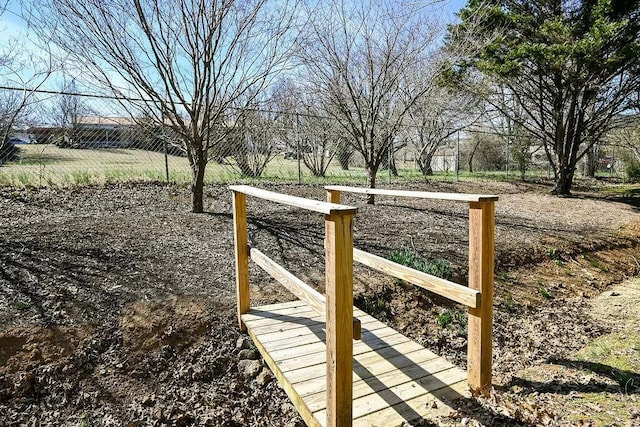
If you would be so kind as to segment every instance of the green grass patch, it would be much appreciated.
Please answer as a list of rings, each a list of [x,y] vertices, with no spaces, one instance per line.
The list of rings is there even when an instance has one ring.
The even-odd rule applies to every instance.
[[[638,333],[615,333],[606,335],[595,339],[576,354],[578,360],[585,362],[592,371],[611,376],[618,382],[623,389],[629,389],[629,387],[640,388],[640,332]]]
[[[569,417],[572,425],[609,426],[634,426],[635,424],[630,423],[629,416],[637,404],[629,400],[628,396],[603,392],[601,393],[581,393],[566,401],[567,408],[574,414]],[[620,420],[624,420],[621,424]]]
[[[453,307],[455,308],[447,308],[440,312],[436,318],[437,323],[443,328],[446,328],[450,326],[456,328],[458,336],[467,336],[467,332],[468,318],[466,311]]]
[[[582,256],[584,260],[586,260],[590,265],[590,266],[603,272],[607,272],[608,268],[601,263],[600,263],[598,259],[593,256],[585,252]]]
[[[19,301],[14,304],[16,309],[20,311],[24,311],[28,310],[31,306],[28,302]]]
[[[552,299],[553,297],[553,296],[546,286],[540,286],[539,291],[540,295],[544,298],[547,299]]]
[[[621,393],[614,393],[605,391],[580,393],[566,401],[567,408],[572,414],[569,418],[577,424],[588,421],[590,425],[604,426],[615,425],[636,425],[629,419],[633,409],[637,409],[637,401],[630,398],[629,393],[637,394],[640,390],[640,333],[630,333],[618,332],[599,337],[593,340],[576,354],[575,358],[582,363],[582,369],[612,378],[620,385]]]
[[[450,280],[452,276],[451,264],[444,260],[438,259],[428,262],[415,251],[410,249],[391,250],[386,258],[389,260],[406,266],[422,272],[436,276],[448,280]]]

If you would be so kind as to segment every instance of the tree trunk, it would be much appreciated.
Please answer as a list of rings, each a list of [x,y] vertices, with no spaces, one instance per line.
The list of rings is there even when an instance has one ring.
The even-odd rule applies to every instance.
[[[203,157],[194,159],[192,166],[192,173],[193,177],[191,189],[192,189],[192,212],[196,213],[200,213],[204,212],[203,196],[204,188],[204,180],[207,161]]]
[[[595,178],[596,173],[598,164],[598,151],[596,145],[594,145],[586,151],[585,165],[584,176],[586,177]]]
[[[395,156],[391,155],[389,160],[389,166],[391,174],[395,177],[399,176],[395,161]]]
[[[424,176],[432,176],[433,174],[432,161],[432,156],[427,153],[422,155],[417,158],[417,163],[419,168]]]
[[[569,166],[561,166],[556,174],[555,185],[552,194],[566,196],[571,194],[571,190],[575,171],[575,164],[573,167]]]
[[[368,188],[375,188],[376,182],[376,180],[377,170],[372,169],[374,168],[367,167],[367,184]],[[367,198],[367,204],[371,204],[371,205],[375,204],[375,197],[373,194],[369,194]]]

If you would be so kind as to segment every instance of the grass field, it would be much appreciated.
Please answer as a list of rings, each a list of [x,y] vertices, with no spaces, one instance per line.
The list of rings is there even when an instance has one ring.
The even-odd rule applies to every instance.
[[[51,145],[21,145],[20,160],[0,166],[0,185],[22,186],[71,185],[132,181],[166,181],[165,160],[163,153],[133,149],[66,149]],[[324,180],[354,182],[366,182],[366,173],[363,167],[351,167],[349,171],[342,170],[335,161],[329,167],[326,178],[316,177],[302,164],[300,174],[302,182],[320,182]],[[287,159],[277,155],[268,165],[260,179],[289,182],[298,180],[298,161]],[[207,167],[206,182],[220,182],[245,179],[233,165],[222,165],[211,161]],[[168,157],[169,181],[179,183],[188,183],[192,179],[187,158],[169,155]],[[394,177],[394,180],[420,177],[420,173],[412,167],[414,163],[398,163],[400,177]],[[382,183],[389,178],[387,170],[380,170],[378,178]]]
[[[136,181],[166,181],[165,159],[163,153],[134,149],[66,149],[51,145],[20,145],[20,160],[0,165],[0,185],[17,187],[36,186],[64,186]],[[316,177],[301,163],[299,176],[297,160],[277,156],[268,164],[260,179],[248,179],[240,174],[239,170],[231,164],[222,165],[211,161],[207,167],[206,182],[251,181],[265,180],[272,181],[309,183],[338,182],[361,184],[366,183],[366,172],[363,167],[353,166],[347,171],[341,169],[336,161],[332,162],[325,177]],[[412,161],[396,160],[399,176],[389,177],[387,169],[381,169],[378,174],[377,182],[382,183],[421,179],[425,179]],[[180,184],[191,183],[191,172],[186,158],[168,155],[169,181]],[[508,175],[503,171],[469,173],[461,170],[457,179],[466,180],[488,179],[496,181],[520,179],[517,171],[511,171]],[[456,180],[455,172],[439,172],[428,179],[447,180]],[[527,174],[528,178],[537,180],[549,178],[547,171],[532,171]]]

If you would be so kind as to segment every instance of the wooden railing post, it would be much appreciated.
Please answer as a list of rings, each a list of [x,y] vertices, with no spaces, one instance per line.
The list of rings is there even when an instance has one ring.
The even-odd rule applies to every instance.
[[[494,260],[494,250],[495,204],[492,200],[483,202],[470,202],[469,207],[469,286],[481,292],[481,305],[477,308],[470,308],[468,312],[468,384],[473,393],[486,395],[490,393],[492,377],[492,332],[493,310]]]
[[[327,192],[327,202],[330,203],[340,204],[340,191],[336,190],[328,189]]]
[[[327,425],[332,427],[341,426],[350,426],[352,422],[353,354],[353,213],[338,213],[325,216],[326,314],[327,389],[326,393],[327,413]]]
[[[233,195],[233,208],[234,230],[235,250],[236,272],[236,286],[237,306],[238,320],[241,330],[246,331],[246,327],[241,319],[241,315],[248,312],[250,308],[249,283],[249,262],[246,209],[246,194],[234,190]]]

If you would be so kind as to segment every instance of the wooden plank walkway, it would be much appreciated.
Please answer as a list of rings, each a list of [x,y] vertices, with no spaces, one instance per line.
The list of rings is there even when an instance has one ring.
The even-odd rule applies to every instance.
[[[360,310],[354,307],[354,314],[362,323],[362,339],[353,343],[353,426],[399,426],[406,422],[447,414],[451,409],[449,405],[452,399],[469,396],[467,384],[467,373]],[[241,316],[251,337],[269,366],[309,427],[326,425],[326,365],[325,326],[324,319],[301,300],[253,308]]]

